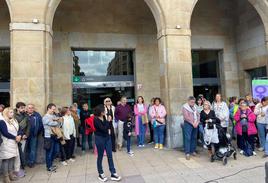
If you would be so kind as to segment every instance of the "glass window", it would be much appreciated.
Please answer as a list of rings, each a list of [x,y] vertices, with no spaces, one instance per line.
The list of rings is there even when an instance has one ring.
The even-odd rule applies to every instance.
[[[133,69],[132,52],[130,51],[105,51],[83,50],[74,50],[73,53],[73,75],[76,76],[102,76],[125,75],[133,75]]]
[[[10,80],[10,49],[0,49],[0,82],[9,82]]]
[[[248,70],[247,71],[249,74],[252,80],[255,79],[265,77],[267,77],[267,71],[265,66],[263,67],[261,67]]]
[[[216,50],[196,50],[192,51],[192,62],[193,78],[217,78],[218,76],[218,51]]]

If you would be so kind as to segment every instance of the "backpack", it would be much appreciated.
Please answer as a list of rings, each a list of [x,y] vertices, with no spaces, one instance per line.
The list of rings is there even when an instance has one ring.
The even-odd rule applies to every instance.
[[[85,134],[87,135],[91,134],[96,131],[94,124],[94,115],[93,115],[89,117],[85,120],[85,127],[86,125]]]

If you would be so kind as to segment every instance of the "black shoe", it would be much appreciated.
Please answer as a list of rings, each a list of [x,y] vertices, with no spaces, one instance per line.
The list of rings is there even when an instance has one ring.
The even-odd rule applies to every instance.
[[[49,172],[56,172],[56,167],[53,167],[53,166],[49,168],[46,170]]]
[[[115,173],[111,175],[111,180],[114,181],[120,181],[121,179],[121,177]]]
[[[30,168],[34,168],[34,164],[29,164],[28,167]]]
[[[104,175],[104,172],[103,174],[99,174],[99,175],[98,179],[103,182],[105,182],[109,179]]]
[[[73,155],[73,156],[70,157],[73,159],[77,158]]]

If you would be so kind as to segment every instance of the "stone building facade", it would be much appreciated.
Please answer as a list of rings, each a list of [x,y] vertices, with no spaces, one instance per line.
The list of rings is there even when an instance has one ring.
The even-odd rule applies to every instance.
[[[45,107],[50,101],[63,106],[72,104],[72,48],[113,49],[127,49],[134,50],[135,83],[143,85],[139,90],[135,84],[136,97],[142,94],[148,102],[152,97],[160,96],[165,103],[168,113],[167,140],[168,147],[177,147],[182,145],[180,124],[182,120],[180,108],[188,96],[193,94],[192,50],[218,50],[219,58],[219,78],[220,92],[226,97],[243,95],[251,91],[250,77],[247,71],[257,68],[263,67],[267,68],[267,42],[268,20],[268,5],[267,0],[126,0],[0,0],[0,48],[10,48],[11,57],[10,66],[10,95],[12,107],[18,101],[30,102],[36,104],[39,111],[45,112]]]

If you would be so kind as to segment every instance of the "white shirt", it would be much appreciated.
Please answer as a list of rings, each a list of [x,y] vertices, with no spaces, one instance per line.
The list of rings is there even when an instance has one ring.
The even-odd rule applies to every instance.
[[[1,112],[0,114],[0,120],[4,120],[4,118]]]
[[[267,120],[267,113],[268,105],[263,107],[261,103],[257,104],[254,111],[255,115],[257,115],[257,123],[266,124],[268,123],[266,120]],[[263,113],[266,115],[264,116],[260,115]]]
[[[144,105],[142,104],[137,104],[138,110],[139,112],[143,112],[144,110]]]
[[[66,140],[70,140],[70,136],[73,135],[74,137],[76,136],[76,132],[74,120],[72,116],[71,115],[69,116],[64,116],[63,118],[64,120],[62,126],[64,136]]]

